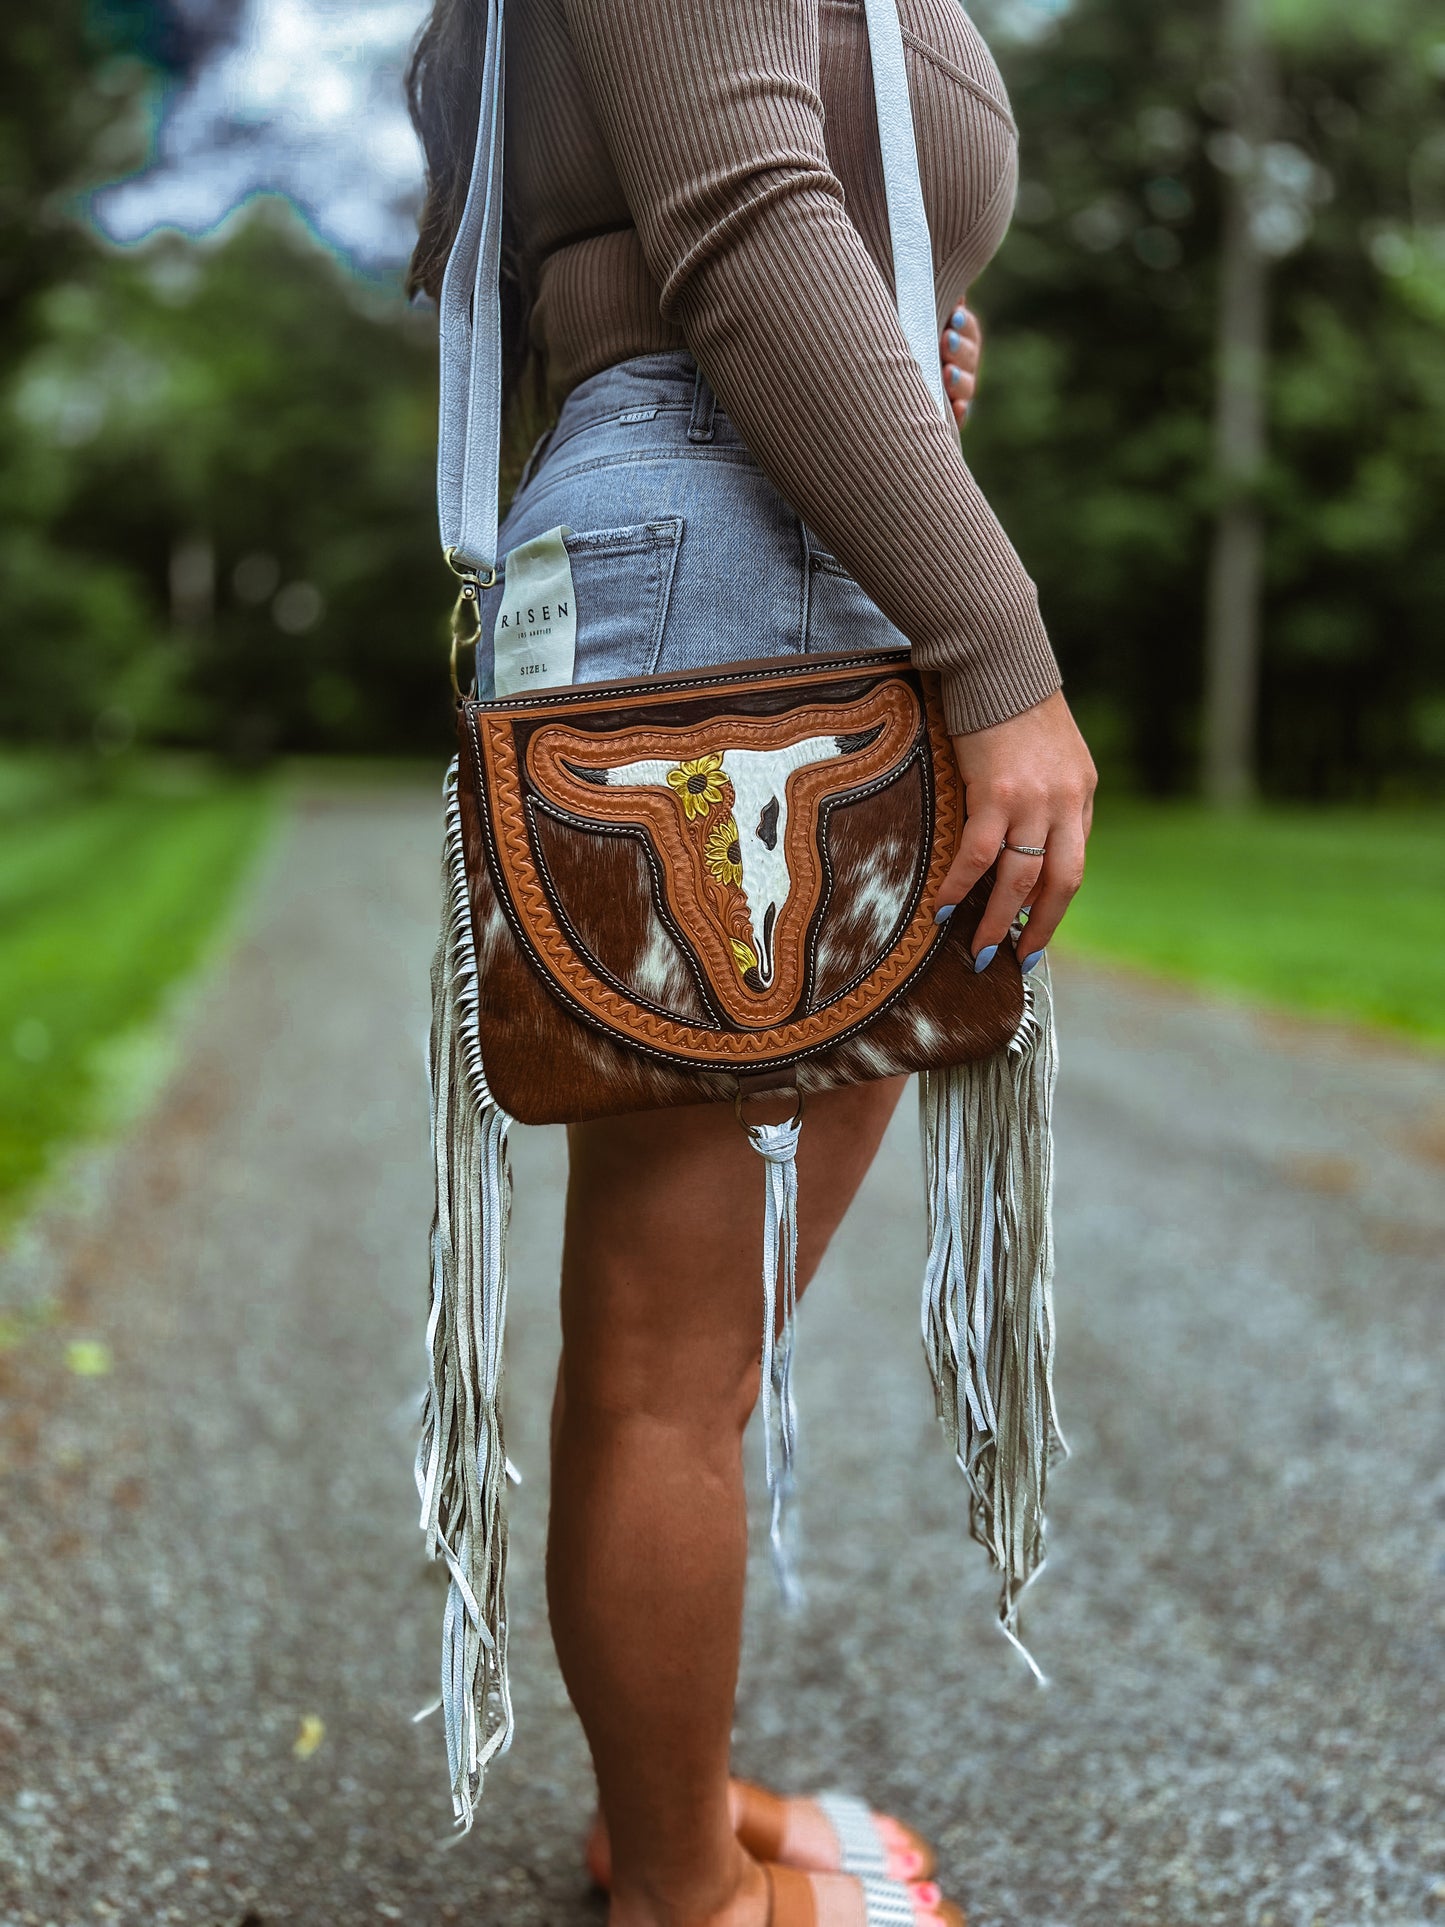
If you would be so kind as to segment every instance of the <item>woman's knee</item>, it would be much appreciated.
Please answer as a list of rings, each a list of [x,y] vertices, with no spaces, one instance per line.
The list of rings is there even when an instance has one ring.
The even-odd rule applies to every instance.
[[[632,1280],[599,1279],[608,1266],[592,1263],[584,1276],[570,1275],[563,1286],[563,1406],[617,1422],[632,1420],[740,1439],[759,1396],[763,1342],[763,1294],[759,1285],[754,1317],[729,1316],[723,1302],[707,1303],[707,1277],[695,1278],[692,1316],[680,1316],[669,1290],[632,1289]]]

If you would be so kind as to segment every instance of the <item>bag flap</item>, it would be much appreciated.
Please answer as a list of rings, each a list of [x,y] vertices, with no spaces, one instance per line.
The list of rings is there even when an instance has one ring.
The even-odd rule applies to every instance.
[[[579,686],[462,708],[463,780],[474,784],[492,885],[528,958],[555,994],[596,1028],[675,1061],[744,1070],[825,1047],[869,1020],[925,966],[942,939],[930,906],[957,849],[964,801],[934,679],[896,650],[855,657],[774,661],[690,676]]]

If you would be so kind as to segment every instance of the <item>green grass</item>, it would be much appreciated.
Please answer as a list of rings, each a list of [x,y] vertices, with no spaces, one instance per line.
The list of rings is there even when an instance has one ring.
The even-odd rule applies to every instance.
[[[1307,1013],[1382,1026],[1445,1043],[1445,811],[1435,808],[1404,812],[1268,809],[1230,817],[1187,806],[1104,805],[1091,838],[1087,880],[1059,935],[1059,951],[1132,964],[1207,988]]]
[[[12,1216],[59,1146],[124,1114],[128,1093],[147,1082],[150,1031],[168,989],[193,968],[213,939],[274,815],[275,791],[266,784],[225,781],[194,764],[147,762],[105,790],[78,791],[67,767],[44,759],[0,755],[0,1227]],[[1445,1043],[1445,811],[1397,813],[1270,811],[1220,818],[1195,808],[1105,804],[1093,835],[1087,884],[1060,933],[1060,951],[1133,965],[1257,1002],[1379,1025]]]
[[[147,1035],[169,987],[198,963],[272,817],[272,790],[265,784],[225,780],[193,764],[144,763],[103,788],[82,788],[85,770],[39,757],[0,754],[0,1224],[13,1217],[21,1199],[65,1141],[102,1127],[123,1109],[155,1054]]]

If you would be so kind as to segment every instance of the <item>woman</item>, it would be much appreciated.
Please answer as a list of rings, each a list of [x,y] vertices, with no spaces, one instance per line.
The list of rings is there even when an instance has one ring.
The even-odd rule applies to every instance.
[[[503,551],[561,524],[573,532],[578,682],[802,651],[895,645],[941,673],[970,816],[937,909],[944,916],[997,858],[998,879],[972,947],[982,970],[1028,904],[1025,968],[1040,956],[1081,880],[1095,771],[1063,697],[1031,583],[934,408],[896,319],[862,0],[514,0],[507,27],[506,306],[514,386],[529,361],[560,414],[533,450],[500,532]],[[548,1593],[555,1647],[596,1766],[602,1816],[589,1858],[610,1889],[609,1927],[864,1927],[872,1920],[960,1921],[930,1881],[923,1844],[893,1821],[864,1824],[891,1892],[839,1870],[860,1851],[817,1804],[750,1797],[727,1776],[747,1549],[741,1437],[759,1390],[757,1257],[729,1202],[757,1189],[757,1160],[728,1107],[702,1105],[572,1127],[562,1284],[563,1349],[554,1410]],[[955,416],[965,414],[977,337],[956,309],[1006,229],[1016,183],[1015,132],[996,67],[956,0],[903,0],[902,15]],[[437,0],[409,78],[430,175],[413,283],[436,293],[461,208],[475,124],[487,0]],[[813,1098],[801,1153],[800,1283],[811,1277],[875,1152],[904,1080],[892,1079]],[[489,639],[502,589],[483,599],[482,632]],[[485,645],[477,669],[484,692],[493,672]]]

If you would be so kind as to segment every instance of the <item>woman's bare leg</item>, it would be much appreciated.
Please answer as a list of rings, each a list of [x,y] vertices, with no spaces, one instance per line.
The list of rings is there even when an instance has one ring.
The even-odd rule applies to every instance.
[[[565,1682],[588,1737],[612,1845],[612,1927],[673,1927],[699,1921],[761,1921],[762,1884],[731,1830],[727,1790],[747,1548],[741,1437],[759,1390],[762,1306],[760,1275],[764,1168],[727,1105],[704,1105],[573,1126],[562,1284],[563,1349],[554,1422],[548,1589],[553,1634]],[[870,1163],[906,1080],[894,1079],[811,1097],[799,1145],[800,1287],[808,1282]],[[786,1114],[758,1101],[757,1117]]]

